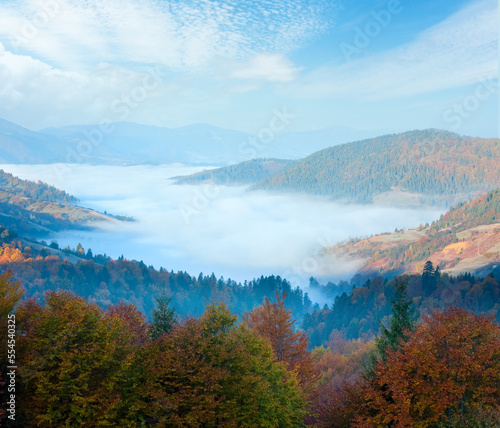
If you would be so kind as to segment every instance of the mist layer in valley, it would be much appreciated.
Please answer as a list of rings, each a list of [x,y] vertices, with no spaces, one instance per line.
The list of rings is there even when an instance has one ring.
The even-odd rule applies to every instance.
[[[290,279],[294,285],[306,285],[311,275],[325,282],[350,278],[360,265],[340,263],[323,255],[322,248],[349,238],[413,227],[437,219],[446,209],[406,208],[385,206],[343,205],[323,198],[293,194],[281,194],[262,191],[248,191],[247,187],[232,187],[209,185],[174,185],[171,177],[191,174],[204,168],[179,165],[143,166],[95,166],[79,164],[57,164],[53,165],[0,165],[6,171],[25,179],[44,181],[80,198],[80,205],[100,211],[135,217],[136,222],[107,222],[98,224],[96,230],[89,232],[73,231],[50,235],[45,240],[57,240],[61,248],[69,245],[73,249],[80,242],[86,250],[90,247],[94,253],[105,253],[114,258],[124,255],[128,259],[143,260],[147,265],[177,271],[186,271],[192,275],[215,273],[219,277],[242,281],[263,275],[277,274]]]

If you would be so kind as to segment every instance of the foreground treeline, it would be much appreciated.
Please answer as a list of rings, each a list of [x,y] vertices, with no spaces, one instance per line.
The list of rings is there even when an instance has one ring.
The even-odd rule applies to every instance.
[[[361,339],[350,341],[342,340],[338,333],[331,336],[327,351],[318,348],[320,357],[316,364],[321,371],[322,377],[312,395],[310,407],[313,416],[310,420],[312,425],[325,427],[500,427],[500,326],[490,317],[479,315],[452,306],[442,311],[433,310],[419,321],[413,302],[408,298],[406,281],[397,279],[394,283],[394,296],[392,300],[392,313],[387,326],[380,325],[380,334],[373,343],[364,343]]]
[[[42,304],[30,299],[20,302],[22,288],[6,274],[0,277],[0,307],[2,323],[1,358],[7,354],[5,333],[8,313],[16,314],[16,417],[14,423],[4,412],[2,423],[7,426],[78,427],[110,426],[123,427],[300,427],[305,425],[324,427],[374,427],[387,426],[410,427],[495,427],[500,423],[500,327],[492,319],[456,308],[428,314],[418,324],[412,301],[408,298],[406,281],[395,281],[390,322],[382,329],[376,341],[348,340],[339,333],[330,337],[328,346],[308,351],[308,337],[301,331],[295,331],[291,311],[285,307],[286,297],[277,295],[274,303],[265,298],[262,305],[243,315],[241,323],[223,304],[208,305],[200,317],[179,319],[165,293],[157,297],[151,323],[132,305],[110,305],[106,310],[68,292],[48,292]],[[2,404],[7,402],[4,384]],[[3,365],[2,375],[5,382],[6,369]]]

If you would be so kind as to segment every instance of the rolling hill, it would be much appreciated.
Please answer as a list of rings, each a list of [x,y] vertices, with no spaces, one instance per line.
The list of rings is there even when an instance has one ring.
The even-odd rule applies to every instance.
[[[205,170],[188,176],[176,177],[172,177],[176,180],[176,184],[202,184],[207,183],[223,185],[244,185],[257,183],[276,174],[284,169],[294,165],[297,161],[292,160],[274,159],[253,159],[235,165],[209,170]]]
[[[430,129],[395,134],[334,146],[310,155],[294,165],[256,184],[253,188],[290,192],[302,192],[329,196],[335,199],[344,199],[359,202],[371,202],[376,197],[383,197],[393,192],[403,192],[418,196],[417,200],[422,203],[444,203],[449,204],[481,194],[500,185],[500,140],[468,137],[440,130]]]
[[[382,274],[421,273],[425,262],[429,260],[443,271],[454,275],[466,272],[473,273],[486,273],[500,265],[500,189],[496,189],[468,203],[459,203],[431,225],[422,225],[417,229],[396,231],[363,239],[357,239],[341,243],[327,249],[328,254],[344,261],[363,260],[363,265],[359,272],[362,275]]]
[[[23,164],[45,163],[62,162],[62,152],[64,147],[64,143],[56,138],[33,131],[27,129],[6,120],[0,118],[0,163]]]
[[[75,205],[79,200],[63,191],[39,181],[37,183],[27,180],[20,179],[0,169],[0,223],[16,233],[29,234],[31,236],[42,235],[46,232],[74,228],[83,228],[96,221],[108,221],[131,220],[127,218],[103,214],[96,211]]]

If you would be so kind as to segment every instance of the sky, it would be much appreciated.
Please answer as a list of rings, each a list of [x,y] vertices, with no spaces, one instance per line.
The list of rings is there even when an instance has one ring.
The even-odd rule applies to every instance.
[[[258,134],[273,119],[273,111],[285,108],[295,116],[284,132],[305,131],[337,126],[384,132],[396,132],[434,127],[472,136],[498,137],[498,3],[494,0],[391,0],[387,1],[367,0],[203,0],[181,1],[141,0],[0,0],[0,117],[34,130],[52,126],[127,121],[172,128],[201,123]]]

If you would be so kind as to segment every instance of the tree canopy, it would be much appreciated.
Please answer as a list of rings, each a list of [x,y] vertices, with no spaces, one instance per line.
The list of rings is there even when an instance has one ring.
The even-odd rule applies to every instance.
[[[476,426],[479,421],[485,421],[483,426],[497,426],[500,421],[500,404],[498,399],[500,391],[500,327],[490,318],[473,314],[457,308],[450,308],[442,312],[435,311],[429,315],[424,315],[424,322],[410,333],[407,341],[402,343],[400,349],[392,349],[388,351],[386,360],[377,364],[375,380],[365,388],[364,396],[365,404],[365,412],[358,417],[356,426],[363,427],[396,426],[404,427],[459,426]],[[458,422],[462,425],[451,425]],[[485,423],[491,420],[491,425]]]

